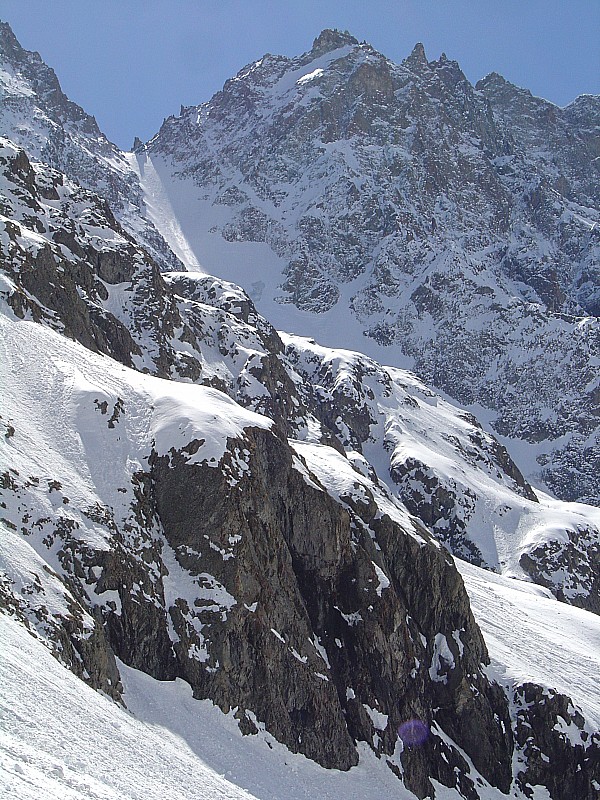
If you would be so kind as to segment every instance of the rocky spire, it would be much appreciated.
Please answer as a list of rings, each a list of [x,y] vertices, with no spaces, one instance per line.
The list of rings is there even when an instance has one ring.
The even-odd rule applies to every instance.
[[[444,74],[442,78],[446,84],[452,84],[465,83],[470,84],[457,61],[448,58],[445,52],[442,52],[438,60],[430,62],[428,66],[443,72]]]
[[[411,53],[403,63],[408,66],[414,68],[422,68],[428,66],[428,62],[425,51],[424,45],[420,42],[415,44],[415,45]]]
[[[16,38],[9,24],[0,22],[0,62],[7,62],[17,69],[22,78],[34,92],[33,98],[40,109],[55,123],[61,125],[72,123],[82,127],[86,132],[96,138],[102,136],[95,119],[64,94],[54,70],[45,63],[38,52],[23,49]]]
[[[312,51],[312,55],[317,56],[337,49],[347,45],[357,45],[358,41],[347,31],[342,32],[336,29],[325,29],[320,34],[313,42]]]
[[[5,22],[0,21],[0,51],[6,55],[9,59],[20,60],[23,56],[24,52],[14,34],[9,24]]]
[[[502,87],[507,86],[508,82],[503,76],[496,72],[491,72],[483,78],[478,81],[476,85],[476,89],[481,89],[485,88],[489,86],[496,87]]]
[[[488,99],[494,98],[495,102],[500,102],[501,98],[505,100],[519,98],[523,102],[527,103],[531,100],[537,102],[548,103],[538,98],[534,98],[530,90],[519,87],[509,81],[497,72],[492,72],[477,82],[475,86],[476,90],[484,92]]]

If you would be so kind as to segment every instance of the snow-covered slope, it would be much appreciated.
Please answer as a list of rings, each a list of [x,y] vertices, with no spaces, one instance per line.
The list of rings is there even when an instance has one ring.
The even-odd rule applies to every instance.
[[[237,787],[205,763],[186,743],[183,737],[171,734],[165,727],[145,723],[84,684],[55,660],[39,640],[34,639],[23,626],[4,615],[0,615],[0,640],[2,648],[0,701],[2,706],[2,730],[0,734],[0,765],[3,790],[13,800],[110,800],[157,799],[188,800],[195,796],[208,800],[251,800],[253,795]],[[187,694],[178,687],[181,706]]]
[[[223,709],[236,708],[236,721],[246,734],[264,727],[280,741],[328,766],[353,767],[360,752],[370,765],[377,763],[364,747],[352,750],[344,726],[394,770],[401,767],[408,785],[417,793],[440,782],[449,786],[479,785],[479,798],[496,796],[479,774],[507,789],[506,778],[487,770],[499,762],[520,785],[554,784],[558,763],[567,773],[557,799],[580,779],[587,786],[596,708],[589,699],[592,683],[586,679],[572,700],[555,698],[539,719],[530,717],[530,693],[554,689],[555,665],[544,680],[543,665],[529,671],[505,656],[510,645],[501,644],[491,680],[499,679],[511,704],[517,747],[514,757],[508,736],[509,708],[478,670],[487,657],[460,583],[446,556],[356,452],[348,458],[333,447],[306,440],[287,448],[269,419],[245,410],[214,389],[146,376],[91,351],[38,323],[2,317],[2,365],[6,372],[2,440],[2,608],[44,639],[58,658],[78,675],[118,700],[128,671],[120,670],[112,654],[160,679],[185,678],[199,697],[212,697]],[[398,747],[397,727],[414,717],[427,719],[431,731],[427,754]],[[504,626],[494,615],[509,584],[497,577],[481,603],[485,620]],[[526,724],[546,743],[542,772],[519,732]],[[545,734],[559,712],[577,740]],[[479,598],[484,573],[463,568]],[[562,605],[545,596],[545,611],[560,621]],[[516,582],[510,598],[540,595]],[[594,633],[596,623],[583,615],[583,630]],[[484,740],[498,725],[505,738]],[[564,692],[569,669],[555,688]],[[513,643],[517,633],[512,625],[506,633]],[[446,758],[459,771],[448,774]],[[457,724],[466,712],[474,718]]]
[[[103,200],[40,163],[31,163],[21,149],[4,139],[0,153],[0,185],[3,192],[0,249],[4,255],[5,295],[17,314],[38,320],[130,366],[165,377],[214,385],[242,404],[271,418],[288,436],[318,445],[336,443],[366,475],[376,475],[453,553],[510,575],[529,576],[552,589],[560,597],[597,611],[600,607],[597,567],[600,548],[599,515],[590,506],[559,504],[529,486],[504,448],[465,411],[442,400],[408,372],[383,366],[356,352],[329,349],[298,337],[277,334],[238,287],[197,273],[167,273],[162,279],[156,265],[119,226]]]
[[[2,538],[0,544],[7,595],[4,600],[51,639],[64,662],[111,694],[117,693],[114,663],[102,659],[91,679],[85,653],[93,661],[95,652],[107,643],[94,613],[123,613],[119,593],[126,592],[127,601],[139,605],[141,597],[169,605],[187,588],[177,580],[182,570],[145,506],[143,476],[150,456],[159,459],[183,447],[186,463],[202,462],[216,466],[224,456],[230,440],[240,439],[248,426],[270,430],[270,420],[243,409],[225,395],[211,388],[169,382],[131,370],[108,358],[101,357],[35,323],[14,323],[3,314],[0,318],[3,402],[1,423],[5,434],[0,444],[2,471]],[[232,598],[208,575],[195,595],[226,609]],[[236,477],[247,468],[243,454],[233,447],[227,464],[227,479],[235,485]],[[138,563],[130,564],[118,585],[118,570],[113,561],[120,549]],[[171,565],[164,583],[159,564]],[[81,583],[73,584],[73,569]],[[199,625],[197,645],[203,644]],[[79,641],[85,655],[76,650]]]
[[[537,587],[487,574],[469,564],[458,562],[475,614],[488,643],[491,656],[489,673],[504,686],[511,703],[511,716],[515,738],[513,765],[517,785],[523,786],[524,769],[530,783],[536,783],[551,758],[547,752],[556,745],[588,748],[589,743],[600,742],[600,681],[599,677],[600,631],[597,623],[598,617],[578,609],[563,607]],[[560,795],[571,774],[575,779],[568,790],[571,797],[595,797],[600,790],[600,754],[593,744],[587,755],[594,776],[589,790],[577,780],[578,767],[564,763],[563,771],[545,783],[551,798]],[[576,713],[577,723],[573,726],[567,719],[574,710],[573,703],[584,710],[586,722]],[[540,719],[545,719],[551,730],[550,737],[540,731]]]
[[[5,257],[6,295],[19,316],[30,315],[127,365],[180,380],[194,380],[226,390],[237,401],[272,418],[289,436],[311,442],[328,443],[334,436],[353,460],[368,473],[373,467],[381,480],[455,553],[496,570],[523,576],[523,570],[568,600],[596,609],[598,590],[595,580],[598,551],[598,516],[591,507],[564,506],[538,498],[500,444],[480,428],[475,419],[437,397],[409,373],[384,367],[358,353],[331,350],[299,338],[276,334],[239,288],[196,273],[168,273],[164,282],[155,265],[120,228],[101,199],[39,163],[31,165],[23,151],[4,139],[0,156],[4,232],[0,244]]]
[[[522,466],[528,477],[564,499],[598,502],[598,408],[600,213],[598,97],[585,96],[562,110],[492,75],[473,88],[456,63],[444,57],[429,63],[421,45],[399,66],[345,33],[324,31],[307,54],[292,59],[268,54],[239,72],[210,101],[166,120],[157,136],[130,156],[145,189],[154,222],[184,259],[243,286],[277,328],[316,338],[326,345],[364,351],[381,362],[409,368],[465,406],[477,403],[490,410],[490,421],[497,432],[530,444]]]
[[[522,683],[531,682],[570,696],[577,705],[584,710],[592,730],[600,731],[600,627],[597,616],[583,610],[558,604],[548,592],[534,585],[495,575],[457,559],[457,564],[467,588],[476,618],[486,638],[491,658],[490,669],[498,680],[513,688]]]
[[[289,361],[327,410],[326,414],[351,460],[366,472],[373,468],[390,489],[455,555],[511,577],[530,578],[549,587],[561,598],[599,612],[600,513],[596,507],[558,501],[527,483],[505,449],[494,437],[484,431],[475,417],[431,391],[411,373],[391,367],[385,367],[357,352],[322,347],[313,341],[281,333]]]

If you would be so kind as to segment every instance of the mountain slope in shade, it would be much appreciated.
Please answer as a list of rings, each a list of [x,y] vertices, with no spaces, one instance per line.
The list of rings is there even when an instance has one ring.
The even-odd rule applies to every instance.
[[[83,187],[94,190],[109,202],[114,213],[127,230],[137,236],[141,243],[162,265],[164,269],[177,269],[181,264],[152,223],[148,220],[141,187],[124,154],[103,135],[95,119],[65,95],[53,70],[45,64],[38,53],[23,50],[8,24],[0,20],[0,133],[8,135],[15,143],[26,149],[29,155],[64,173]]]
[[[365,350],[380,361],[408,367],[464,405],[478,403],[489,410],[496,432],[529,443],[527,476],[564,499],[598,502],[598,297],[600,253],[599,98],[584,95],[562,110],[492,75],[473,88],[456,63],[444,57],[429,63],[421,45],[399,66],[348,35],[324,31],[309,52],[294,59],[269,54],[245,68],[208,102],[166,120],[158,134],[130,158],[144,186],[154,222],[175,247],[182,241],[205,270],[241,284],[278,328],[317,338],[328,345]],[[168,232],[173,214],[178,221],[177,239]]]

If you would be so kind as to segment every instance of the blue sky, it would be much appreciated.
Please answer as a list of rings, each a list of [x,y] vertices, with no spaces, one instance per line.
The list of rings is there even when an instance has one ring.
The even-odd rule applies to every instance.
[[[416,42],[423,41],[429,59],[438,58],[442,51],[459,62],[468,78],[474,82],[492,71],[562,106],[581,93],[600,93],[600,0],[399,0],[395,2],[338,0],[304,0],[300,2],[277,2],[273,0],[61,0],[0,0],[0,18],[10,23],[24,48],[37,51],[55,70],[67,95],[95,115],[103,131],[122,148],[130,148],[134,134],[147,141],[158,129],[164,117],[178,112],[180,105],[196,105],[208,99],[243,66],[267,52],[294,55],[309,50],[313,40],[324,27],[347,29],[359,40],[366,40],[397,63],[407,56]]]

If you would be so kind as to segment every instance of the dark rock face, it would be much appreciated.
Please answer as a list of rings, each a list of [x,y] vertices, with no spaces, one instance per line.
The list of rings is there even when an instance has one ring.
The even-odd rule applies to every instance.
[[[334,574],[350,557],[348,519],[324,493],[306,488],[300,475],[291,471],[291,460],[284,444],[271,435],[263,436],[257,431],[242,446],[248,454],[251,477],[233,486],[226,472],[207,466],[187,466],[180,454],[155,460],[151,469],[157,509],[168,541],[191,573],[208,573],[237,599],[234,607],[226,615],[209,605],[198,613],[210,632],[206,636],[207,660],[201,665],[188,660],[186,650],[194,639],[192,630],[181,637],[180,663],[199,697],[210,697],[226,709],[237,706],[245,725],[252,727],[251,717],[244,718],[243,710],[252,710],[274,735],[294,751],[299,750],[328,767],[348,768],[357,761],[333,681],[316,675],[329,672],[313,643],[314,634],[294,568],[298,545],[312,566]],[[176,629],[184,622],[173,615]]]
[[[248,427],[240,439],[230,439],[220,461],[192,463],[203,442],[194,440],[161,456],[148,447],[148,470],[131,473],[130,485],[118,488],[128,499],[119,512],[103,505],[73,510],[60,481],[21,476],[13,469],[1,477],[4,522],[39,540],[60,565],[60,573],[41,572],[39,585],[0,584],[1,607],[55,643],[57,657],[88,682],[119,699],[120,686],[113,656],[160,679],[185,678],[199,698],[209,697],[226,711],[236,707],[241,730],[252,734],[259,722],[294,752],[301,752],[325,766],[347,769],[357,762],[356,741],[367,741],[419,798],[434,796],[431,779],[456,788],[464,798],[478,798],[478,777],[464,758],[466,753],[481,776],[505,793],[517,787],[526,797],[532,785],[546,784],[554,800],[589,796],[597,763],[596,739],[568,699],[530,684],[516,690],[514,728],[505,693],[487,678],[482,667],[488,660],[485,644],[473,619],[462,581],[448,553],[433,541],[421,525],[407,516],[402,523],[380,512],[376,483],[362,481],[363,491],[332,496],[279,433]],[[94,401],[94,419],[116,437],[128,418],[127,401]],[[399,746],[398,729],[414,720],[422,721],[430,735],[421,747]],[[40,517],[33,497],[41,489],[66,511],[56,518]],[[68,597],[68,615],[60,617],[47,609],[50,580]],[[103,534],[108,545],[96,550],[85,538],[87,524]],[[513,784],[513,735],[518,746],[518,782]],[[581,731],[580,743],[572,743],[571,722]],[[5,428],[11,441],[19,433]]]
[[[145,561],[159,564],[153,578],[116,535],[114,551],[102,561],[103,577],[96,592],[118,591],[120,614],[104,611],[109,641],[119,657],[163,680],[179,676],[190,682],[197,697],[209,697],[225,710],[237,707],[242,730],[254,731],[256,718],[281,742],[328,767],[347,769],[358,761],[354,741],[368,740],[377,752],[393,758],[401,722],[421,718],[432,732],[423,750],[406,749],[401,758],[407,784],[422,798],[432,792],[430,777],[455,786],[454,766],[466,766],[457,749],[436,732],[440,729],[470,755],[481,774],[504,791],[510,787],[512,742],[506,697],[482,674],[480,664],[488,659],[485,646],[472,617],[463,584],[449,557],[420,530],[418,539],[385,516],[379,519],[373,498],[365,508],[343,508],[321,489],[314,475],[310,485],[296,468],[287,444],[271,433],[249,429],[243,441],[231,442],[220,466],[188,465],[185,451],[152,457],[150,474],[136,477],[142,487],[138,507],[154,517],[179,562],[168,567],[155,547]],[[176,568],[193,577],[198,597],[193,606],[182,596],[169,605],[161,577]],[[386,574],[390,585],[382,590],[377,584]],[[475,791],[467,774],[459,779]],[[235,472],[241,458],[249,468]]]
[[[598,531],[586,528],[575,531],[567,531],[568,542],[556,541],[534,549],[521,555],[520,564],[536,583],[549,588],[560,599],[598,614],[600,613],[600,540]],[[557,573],[565,576],[564,582],[558,586],[553,578]],[[579,577],[575,585],[570,584],[569,578],[576,571]]]
[[[5,180],[3,191],[3,211],[13,221],[5,224],[8,242],[2,249],[4,269],[16,288],[6,296],[18,316],[32,315],[33,319],[53,326],[93,351],[105,353],[129,366],[144,366],[144,362],[159,374],[168,375],[175,360],[170,341],[179,318],[173,297],[167,290],[155,262],[124,232],[104,200],[66,179],[64,175],[39,164],[34,168],[24,152],[4,139],[0,159],[0,169]],[[109,299],[112,291],[122,300],[115,303]],[[30,230],[38,237],[35,244],[30,243]],[[57,210],[54,203],[60,192],[61,208]],[[125,285],[122,295],[116,287]],[[81,216],[76,209],[86,207]]]
[[[573,706],[569,698],[550,690],[545,690],[535,684],[525,683],[515,693],[514,701],[517,711],[515,734],[518,764],[523,767],[516,774],[516,784],[526,792],[528,787],[536,785],[546,786],[553,800],[570,800],[575,797],[584,800],[594,800],[597,796],[597,778],[600,768],[600,737],[597,732],[588,729],[582,716]]]
[[[462,491],[443,485],[430,471],[426,465],[411,457],[401,465],[395,465],[391,473],[391,478],[399,488],[399,495],[411,513],[421,519],[428,528],[436,531],[438,537],[455,555],[480,566],[485,566],[485,561],[478,547],[468,536],[468,523],[475,507],[476,496],[474,492]]]
[[[449,417],[440,417],[441,436],[436,440],[434,419],[426,410],[422,418],[416,415],[431,402],[436,409],[439,400],[425,386],[409,380],[406,373],[381,366],[370,359],[349,352],[340,364],[326,351],[306,341],[291,339],[286,345],[286,357],[313,392],[304,396],[305,404],[338,440],[351,458],[354,450],[366,454],[377,466],[380,478],[389,479],[397,497],[453,554],[474,564],[500,570],[503,564],[486,561],[481,549],[483,526],[490,523],[503,528],[505,515],[524,512],[523,499],[533,514],[539,501],[530,483],[526,481],[504,446],[484,431],[474,415],[456,411],[458,427],[451,429]],[[599,531],[593,524],[575,523],[544,541],[524,544],[519,564],[534,582],[549,588],[558,599],[598,613],[599,594],[597,561]],[[461,471],[449,473],[433,465],[441,455],[461,464]],[[489,496],[480,479],[484,474],[494,479],[495,488]],[[510,488],[511,498],[507,505],[498,505],[498,489],[503,495],[506,488]],[[465,468],[476,468],[478,479],[467,480]],[[368,461],[363,463],[363,469],[373,469]]]

